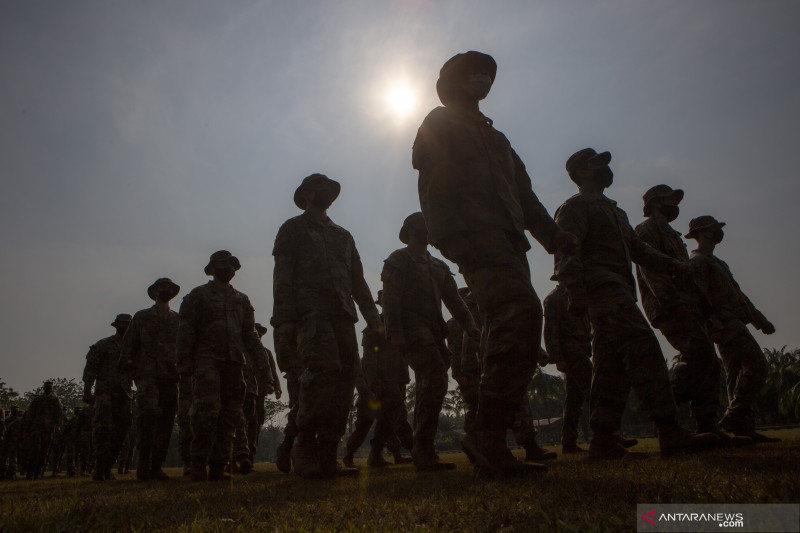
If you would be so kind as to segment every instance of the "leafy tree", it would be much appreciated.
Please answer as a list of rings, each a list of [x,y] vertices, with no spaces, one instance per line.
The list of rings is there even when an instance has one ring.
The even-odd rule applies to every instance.
[[[51,378],[48,380],[53,382],[53,391],[59,398],[63,406],[67,408],[71,411],[74,407],[82,407],[83,387],[75,378],[70,379],[58,377],[60,378]],[[39,386],[33,390],[25,393],[22,400],[26,408],[34,398],[43,393],[43,386]]]
[[[10,407],[18,402],[19,398],[19,393],[12,388],[7,386],[5,382],[0,378],[0,408],[10,409]]]

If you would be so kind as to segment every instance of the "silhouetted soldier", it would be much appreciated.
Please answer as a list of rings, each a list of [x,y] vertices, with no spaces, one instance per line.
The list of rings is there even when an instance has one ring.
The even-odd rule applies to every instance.
[[[353,239],[349,232],[333,223],[327,215],[327,209],[340,193],[340,184],[321,174],[314,174],[305,178],[295,192],[294,202],[304,213],[285,222],[277,233],[273,254],[275,258],[273,326],[277,328],[277,335],[291,345],[296,345],[301,358],[306,362],[300,383],[297,417],[298,436],[292,451],[292,459],[296,473],[306,477],[331,477],[340,474],[358,474],[356,469],[342,469],[336,459],[338,444],[344,433],[353,395],[358,349],[354,326],[357,316],[353,300],[357,303],[368,325],[381,332],[383,328],[368,286],[363,276],[363,267]]]
[[[531,284],[529,267],[525,253],[531,247],[524,233],[527,229],[551,254],[557,247],[574,245],[574,239],[559,229],[533,192],[525,167],[503,134],[492,127],[492,121],[480,113],[478,104],[488,93],[496,75],[496,64],[491,56],[473,51],[451,57],[442,67],[436,89],[444,106],[434,109],[423,121],[414,143],[412,161],[419,174],[418,186],[421,209],[427,223],[430,243],[458,266],[486,319],[487,337],[476,419],[476,474],[480,476],[512,476],[539,469],[535,466],[529,468],[515,458],[506,445],[506,430],[510,428],[535,369],[541,334],[542,311],[540,302]]]
[[[234,433],[241,420],[244,395],[242,367],[245,362],[244,351],[257,352],[261,345],[255,329],[254,310],[247,296],[232,287],[230,281],[241,267],[239,260],[228,251],[223,250],[213,253],[203,272],[214,278],[206,284],[197,287],[185,296],[180,308],[177,347],[178,373],[185,379],[192,378],[192,404],[190,413],[193,438],[191,444],[191,480],[196,481],[215,481],[227,478],[223,470],[231,455]]]
[[[119,314],[111,325],[117,330],[113,336],[102,339],[92,346],[89,350],[83,376],[84,386],[83,402],[93,406],[92,443],[95,461],[93,479],[97,481],[112,479],[111,468],[114,461],[117,457],[123,440],[127,434],[131,423],[131,394],[121,386],[121,377],[119,369],[119,362],[123,337],[131,321],[131,314]],[[94,384],[94,394],[91,393]]]
[[[714,255],[715,246],[722,241],[724,234],[722,228],[725,224],[717,221],[714,217],[706,215],[691,220],[686,238],[697,240],[698,247],[691,255],[695,282],[712,310],[710,325],[711,336],[716,343],[725,366],[729,406],[718,425],[738,436],[750,437],[757,442],[778,441],[755,431],[754,405],[756,397],[766,380],[768,364],[763,352],[747,328],[747,324],[751,324],[767,335],[775,333],[775,328],[741,290],[726,263]]]
[[[137,386],[137,444],[138,456],[136,476],[139,481],[170,479],[161,468],[166,457],[173,428],[178,399],[178,380],[176,347],[179,315],[169,307],[169,302],[180,292],[180,287],[168,278],[160,278],[147,288],[147,294],[155,303],[152,307],[139,311],[135,314],[123,340],[120,364],[123,382],[129,383],[132,377]]]
[[[43,391],[33,399],[28,409],[24,431],[26,436],[25,443],[25,451],[27,458],[26,464],[27,468],[26,475],[27,479],[41,478],[47,465],[47,460],[55,431],[60,422],[62,414],[62,405],[60,400],[53,390],[53,384],[51,380],[43,383]]]
[[[299,403],[300,377],[305,368],[305,361],[297,349],[296,341],[278,336],[277,329],[273,329],[273,337],[278,366],[286,379],[289,410],[287,414],[287,423],[284,429],[284,437],[276,450],[276,466],[282,473],[289,473],[291,469],[291,451],[298,432],[296,421],[298,407]]]
[[[260,339],[262,339],[262,359],[268,363],[268,367],[256,368],[255,373],[258,389],[255,407],[254,416],[249,420],[247,430],[250,452],[250,459],[253,463],[261,432],[266,416],[266,399],[269,394],[274,394],[277,401],[282,397],[282,390],[275,358],[270,350],[263,346],[263,337],[269,329],[258,322],[255,326]]]
[[[574,255],[556,254],[555,276],[567,291],[570,311],[578,317],[587,313],[592,326],[594,366],[590,399],[592,438],[589,454],[594,457],[622,457],[628,452],[618,442],[616,436],[631,387],[635,390],[643,411],[656,424],[662,455],[685,452],[716,445],[719,440],[714,434],[694,435],[679,425],[664,358],[656,337],[636,304],[636,290],[630,261],[665,274],[687,276],[691,274],[691,266],[659,253],[639,239],[630,225],[624,211],[602,193],[613,183],[613,173],[608,166],[611,156],[609,152],[598,153],[589,147],[573,154],[565,165],[570,177],[578,186],[580,192],[566,201],[557,211],[556,220],[561,227],[578,237],[580,245]]]

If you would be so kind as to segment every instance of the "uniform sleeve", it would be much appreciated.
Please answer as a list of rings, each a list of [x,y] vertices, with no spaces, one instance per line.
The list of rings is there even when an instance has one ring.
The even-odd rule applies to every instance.
[[[295,238],[285,224],[280,229],[276,238],[273,252],[275,263],[273,273],[273,316],[271,320],[273,327],[279,327],[282,323],[298,321],[299,317],[295,306],[294,287],[294,272],[297,259],[294,243]]]
[[[99,372],[100,358],[99,349],[96,343],[95,345],[91,346],[86,357],[86,362],[83,375],[84,390],[90,390],[96,379]]]
[[[582,257],[582,247],[588,233],[588,218],[584,209],[569,203],[565,203],[557,210],[555,221],[561,229],[574,235],[578,240],[578,244],[572,255],[556,251],[555,256],[555,275],[558,281],[565,287],[569,300],[580,301],[586,301],[585,267]]]
[[[464,337],[465,333],[455,320],[453,318],[448,324],[448,330],[447,345],[452,355],[451,360],[452,376],[455,378],[462,376],[462,354],[465,341]]]
[[[267,381],[270,382],[274,380],[269,367],[263,356],[264,347],[255,328],[254,309],[246,295],[242,295],[244,308],[242,327],[241,332],[244,351],[249,353],[254,364],[259,366],[263,363],[265,372],[269,374]]]
[[[543,307],[544,311],[544,327],[543,334],[545,347],[550,359],[550,363],[557,363],[563,359],[560,343],[561,317],[561,313],[555,301],[555,296],[551,295],[544,299]]]
[[[381,277],[383,284],[383,294],[382,298],[383,306],[386,337],[391,344],[406,344],[406,339],[402,319],[402,312],[404,281],[402,269],[398,263],[396,254],[392,254],[384,263]]]
[[[135,314],[122,340],[118,365],[122,377],[130,377],[132,371],[134,358],[139,355],[140,343],[140,324],[141,318]]]
[[[373,325],[380,322],[379,314],[373,296],[365,279],[364,280],[363,266],[359,255],[351,236],[351,244],[353,248],[351,270],[352,297],[358,306],[361,313],[368,325]]]
[[[442,299],[445,305],[452,315],[465,331],[477,327],[475,321],[463,300],[458,293],[456,284],[452,274],[448,269],[445,278]]]
[[[179,321],[176,345],[177,359],[177,367],[180,374],[191,371],[193,367],[196,355],[197,341],[197,328],[202,311],[202,303],[196,294],[190,293],[183,300],[179,312]]]
[[[269,369],[271,373],[272,379],[272,383],[276,393],[282,393],[282,389],[276,364],[275,358],[271,351],[265,348],[265,353],[267,357]]]
[[[689,260],[692,267],[692,279],[701,294],[713,311],[714,307],[715,298],[711,288],[711,271],[710,264],[700,254],[694,256]]]
[[[515,168],[515,178],[518,190],[526,228],[537,241],[551,254],[555,252],[554,237],[559,230],[558,226],[542,204],[532,189],[531,180],[522,161],[512,148],[513,161]]]
[[[660,252],[645,242],[630,228],[629,235],[629,247],[632,261],[641,266],[659,273],[670,275],[676,273],[677,269],[682,263]]]

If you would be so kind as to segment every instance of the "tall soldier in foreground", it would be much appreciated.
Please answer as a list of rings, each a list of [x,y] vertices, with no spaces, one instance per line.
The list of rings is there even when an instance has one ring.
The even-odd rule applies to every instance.
[[[361,260],[350,232],[332,223],[326,211],[340,193],[340,184],[321,174],[312,174],[304,179],[295,192],[294,202],[304,213],[285,222],[277,234],[273,251],[275,259],[274,280],[274,308],[272,322],[280,338],[291,345],[295,345],[305,366],[301,376],[297,416],[298,436],[291,453],[296,473],[304,477],[332,477],[343,474],[357,475],[357,469],[343,469],[336,458],[338,444],[344,433],[355,386],[355,374],[358,361],[358,347],[354,325],[357,320],[354,299],[369,326],[380,333],[384,330],[363,273]]]
[[[452,57],[441,69],[436,91],[444,106],[431,111],[420,126],[413,148],[412,164],[419,172],[418,186],[421,210],[426,220],[430,243],[457,265],[486,319],[487,339],[475,426],[477,445],[472,453],[476,457],[475,474],[481,477],[503,477],[520,475],[540,468],[527,467],[516,459],[506,445],[506,430],[512,427],[515,415],[535,370],[541,334],[542,311],[540,302],[531,284],[530,271],[525,252],[531,248],[524,232],[528,230],[550,254],[560,247],[567,252],[574,244],[574,238],[559,229],[533,192],[525,167],[504,135],[492,127],[492,121],[479,111],[479,101],[486,97],[494,81],[497,68],[492,56],[472,51]]]
[[[123,337],[131,321],[131,314],[119,314],[111,325],[117,330],[113,336],[102,339],[92,346],[89,350],[83,376],[84,386],[83,402],[93,406],[92,435],[91,439],[95,461],[93,475],[93,480],[98,481],[112,479],[111,468],[114,461],[117,457],[123,441],[131,425],[131,398],[121,385],[119,362]],[[91,392],[94,384],[94,394]]]
[[[695,281],[711,308],[710,332],[716,343],[725,366],[729,406],[718,424],[725,430],[740,436],[748,437],[757,442],[767,442],[780,440],[756,432],[754,406],[756,396],[765,382],[768,370],[768,364],[763,352],[747,328],[747,324],[752,324],[767,335],[775,333],[775,327],[752,303],[739,287],[726,263],[714,255],[715,246],[722,241],[724,234],[722,228],[725,224],[717,221],[714,217],[706,215],[692,219],[686,238],[697,240],[698,247],[691,255]]]
[[[135,380],[136,386],[137,419],[136,424],[138,458],[136,476],[139,481],[169,479],[161,468],[166,457],[173,428],[178,399],[178,381],[176,344],[179,318],[177,313],[169,308],[169,302],[178,294],[180,287],[168,278],[159,278],[147,290],[148,295],[155,303],[152,307],[136,312],[123,340],[120,362],[122,385],[129,385],[131,379]]]
[[[418,212],[406,217],[399,234],[400,241],[408,246],[393,252],[385,261],[382,273],[384,314],[387,340],[402,356],[415,373],[416,391],[412,456],[417,470],[438,470],[455,468],[455,463],[442,463],[435,451],[434,444],[442,403],[447,393],[448,379],[447,372],[450,355],[446,347],[447,326],[442,316],[441,305],[445,305],[464,330],[475,340],[481,336],[472,316],[460,296],[452,274],[444,262],[431,256],[427,249],[428,233],[422,213]]]
[[[635,391],[644,412],[656,425],[662,455],[687,452],[716,445],[719,439],[713,434],[706,433],[695,436],[679,425],[664,358],[655,335],[636,304],[636,291],[631,261],[663,274],[687,276],[692,272],[690,266],[658,252],[640,240],[629,223],[626,213],[603,193],[613,182],[613,173],[608,165],[612,154],[587,148],[574,153],[567,161],[566,170],[579,189],[579,193],[570,198],[557,210],[556,220],[560,226],[578,237],[579,247],[575,255],[556,254],[555,277],[567,290],[569,311],[579,317],[587,312],[592,326],[594,366],[590,399],[592,438],[589,454],[594,457],[623,457],[627,452],[616,437],[631,386]]]
[[[230,281],[241,267],[239,260],[228,251],[223,250],[213,253],[203,272],[214,278],[206,284],[193,289],[184,299],[180,307],[177,346],[178,370],[184,380],[192,377],[192,403],[190,414],[193,435],[190,452],[192,459],[190,474],[193,481],[215,481],[225,479],[224,468],[231,454],[234,433],[242,417],[242,405],[244,398],[244,384],[242,374],[245,350],[252,352],[259,350],[261,345],[255,329],[254,310],[247,296],[232,287]]]

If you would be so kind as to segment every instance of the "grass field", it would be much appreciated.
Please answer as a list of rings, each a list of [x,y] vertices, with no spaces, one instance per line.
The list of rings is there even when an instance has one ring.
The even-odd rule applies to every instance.
[[[647,439],[634,449],[645,453],[623,460],[593,461],[567,456],[550,463],[550,472],[524,479],[499,482],[475,482],[470,465],[461,453],[443,457],[458,463],[455,472],[419,474],[409,464],[372,471],[363,465],[360,479],[306,480],[277,472],[273,464],[258,464],[254,474],[217,484],[193,484],[179,477],[179,469],[167,470],[175,479],[168,482],[137,483],[131,474],[112,482],[96,483],[87,478],[71,479],[62,477],[37,481],[0,482],[0,531],[330,531],[596,531],[636,531],[636,503],[800,503],[800,429],[768,432],[784,439],[779,443],[708,452],[699,455],[662,459],[656,453],[656,440]]]

